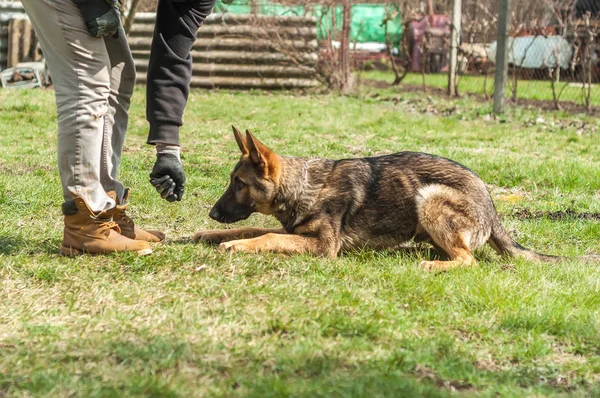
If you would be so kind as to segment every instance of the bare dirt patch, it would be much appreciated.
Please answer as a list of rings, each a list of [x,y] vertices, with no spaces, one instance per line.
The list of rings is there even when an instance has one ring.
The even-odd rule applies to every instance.
[[[528,209],[520,209],[513,212],[511,216],[515,217],[521,220],[537,219],[546,218],[552,220],[578,219],[600,221],[600,213],[583,212],[579,212],[573,209],[569,209],[556,211],[532,211]]]
[[[423,85],[407,84],[402,84],[398,87],[398,91],[404,93],[420,93],[426,95],[442,96],[447,97],[447,90],[443,88],[428,86],[424,89]],[[533,108],[545,111],[555,111],[557,110],[553,101],[530,99],[519,99],[517,103],[509,100],[508,105]],[[600,107],[594,107],[588,112],[584,105],[573,102],[565,101],[560,102],[562,110],[570,114],[587,113],[594,116],[600,114]],[[366,87],[381,88],[391,88],[390,83],[381,80],[363,79],[362,82]],[[459,97],[466,98],[470,98],[482,102],[487,102],[491,103],[492,99],[483,94],[469,93],[462,93]]]
[[[454,380],[444,380],[437,375],[433,369],[428,366],[424,365],[417,364],[413,370],[413,372],[420,380],[429,380],[439,387],[455,391],[459,390],[464,391],[474,390],[473,385],[467,382],[460,381]]]

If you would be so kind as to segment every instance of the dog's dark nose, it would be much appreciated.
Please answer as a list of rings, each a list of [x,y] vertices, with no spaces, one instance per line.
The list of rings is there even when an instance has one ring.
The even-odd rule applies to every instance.
[[[221,217],[221,215],[217,208],[215,207],[210,211],[209,215],[213,220],[220,221]]]

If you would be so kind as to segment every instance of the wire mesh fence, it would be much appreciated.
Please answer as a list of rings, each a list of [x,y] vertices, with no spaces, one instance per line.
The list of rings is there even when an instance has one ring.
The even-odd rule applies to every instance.
[[[507,97],[514,103],[543,103],[547,106],[559,109],[567,107],[591,110],[600,106],[600,43],[598,39],[598,29],[600,25],[600,0],[553,0],[513,2],[510,12],[510,22],[508,44],[508,72]],[[439,3],[432,10],[404,10],[406,25],[403,56],[410,71],[402,83],[421,86],[425,90],[433,88],[447,89],[448,80],[446,76],[449,64],[449,39],[451,30],[450,5],[446,3]],[[461,93],[480,94],[482,98],[491,100],[494,87],[498,9],[498,0],[467,0],[462,3],[462,22],[458,55],[458,66],[457,91]]]
[[[215,8],[220,12],[307,15],[316,17],[321,61],[326,63],[335,58],[335,51],[343,40],[343,10],[346,3],[350,8],[348,38],[351,66],[357,69],[387,69],[395,75],[374,75],[411,89],[448,91],[452,0],[435,1],[394,0],[387,2],[369,2],[294,0],[271,2],[263,0],[219,0]],[[593,109],[600,106],[600,41],[597,34],[600,23],[600,0],[523,0],[512,2],[508,44],[508,72],[507,97],[513,103],[543,103],[545,107]],[[456,91],[460,94],[475,94],[491,101],[494,85],[497,27],[499,9],[498,0],[463,0],[457,70]]]

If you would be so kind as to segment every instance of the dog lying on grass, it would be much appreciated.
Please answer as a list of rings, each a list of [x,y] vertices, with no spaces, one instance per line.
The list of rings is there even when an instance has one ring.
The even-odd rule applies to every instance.
[[[255,212],[274,216],[283,224],[281,229],[245,228],[197,232],[193,240],[219,244],[219,250],[224,251],[257,253],[263,251],[294,253],[308,252],[313,255],[334,258],[342,251],[354,248],[394,248],[412,239],[417,242],[427,242],[448,256],[448,260],[422,261],[421,266],[427,270],[442,270],[477,265],[472,252],[487,243],[500,255],[547,262],[557,261],[559,257],[544,255],[527,249],[515,242],[501,224],[492,200],[483,182],[473,171],[454,161],[425,153],[405,152],[375,157],[335,160],[288,157],[277,155],[259,141],[247,130],[244,138],[237,128],[233,127],[234,136],[242,155],[231,174],[229,187],[211,210],[210,217],[222,223],[232,223],[245,219]]]

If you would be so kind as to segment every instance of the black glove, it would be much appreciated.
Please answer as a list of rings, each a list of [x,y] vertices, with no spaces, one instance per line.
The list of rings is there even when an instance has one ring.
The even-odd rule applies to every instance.
[[[182,163],[180,161],[175,155],[169,154],[157,154],[157,159],[150,175],[150,182],[156,189],[160,193],[162,198],[170,202],[176,201],[181,201],[184,192],[185,180],[185,176]]]
[[[78,7],[86,24],[86,29],[91,36],[98,38],[111,35],[117,39],[119,32],[119,28],[121,24],[119,7],[117,0],[72,0]]]

